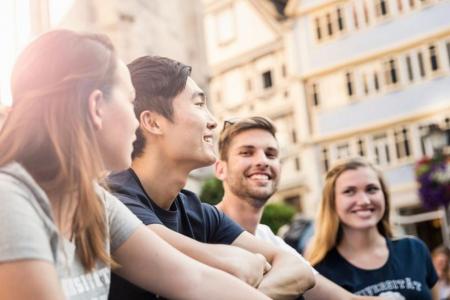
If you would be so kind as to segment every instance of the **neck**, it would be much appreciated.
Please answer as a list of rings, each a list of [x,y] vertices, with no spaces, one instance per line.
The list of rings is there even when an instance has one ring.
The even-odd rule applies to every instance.
[[[134,159],[131,167],[138,177],[147,195],[161,208],[168,210],[171,206],[179,193],[186,183],[188,175],[191,170],[182,167],[174,161],[167,159],[164,154],[160,153],[157,149],[146,149],[145,154],[140,157]]]
[[[256,208],[250,205],[250,202],[242,199],[233,194],[226,190],[224,196],[221,202],[217,204],[217,208],[224,212],[228,216],[239,224],[247,231],[255,235],[256,228],[259,223],[262,216],[263,208]]]
[[[346,251],[362,251],[370,249],[374,249],[378,246],[385,246],[385,238],[381,235],[376,227],[371,227],[373,228],[362,230],[358,229],[344,228],[343,237],[341,241],[338,246],[338,249]]]

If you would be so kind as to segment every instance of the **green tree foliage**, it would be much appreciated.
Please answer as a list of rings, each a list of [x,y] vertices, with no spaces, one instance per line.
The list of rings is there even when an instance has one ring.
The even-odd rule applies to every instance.
[[[261,223],[265,224],[270,227],[273,232],[277,233],[279,228],[285,224],[290,223],[293,217],[296,212],[295,208],[291,206],[284,203],[278,202],[280,203],[273,203],[267,204],[265,208],[262,216]]]
[[[202,202],[208,203],[212,205],[219,203],[222,199],[224,193],[223,186],[221,181],[214,177],[210,179],[206,180],[202,187],[200,194],[200,198]]]

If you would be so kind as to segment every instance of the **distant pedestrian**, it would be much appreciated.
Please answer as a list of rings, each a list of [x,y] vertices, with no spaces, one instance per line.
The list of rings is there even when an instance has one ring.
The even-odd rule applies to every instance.
[[[442,245],[432,250],[432,257],[433,263],[437,273],[439,279],[438,283],[439,295],[439,300],[449,300],[450,298],[450,250],[446,246]]]
[[[434,269],[429,252],[424,243],[415,238],[409,238],[393,239],[389,222],[389,213],[390,203],[388,191],[380,172],[362,158],[348,160],[332,168],[327,174],[314,235],[311,243],[306,252],[306,256],[317,270],[323,275],[351,292],[361,295],[388,295],[396,299],[406,299],[437,300],[437,275]]]

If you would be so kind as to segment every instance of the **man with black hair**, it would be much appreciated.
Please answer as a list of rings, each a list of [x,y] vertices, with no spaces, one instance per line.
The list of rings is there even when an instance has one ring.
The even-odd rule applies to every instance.
[[[291,253],[279,249],[268,243],[258,240],[213,206],[200,202],[194,193],[183,189],[189,173],[195,169],[213,164],[216,159],[213,141],[213,132],[217,125],[215,120],[207,108],[205,94],[190,77],[191,68],[168,58],[146,56],[137,59],[128,66],[136,93],[135,106],[135,113],[140,123],[132,155],[133,159],[131,169],[109,176],[109,185],[117,197],[151,229],[180,251],[201,262],[235,275],[274,299],[295,299],[298,295],[314,285],[314,278],[310,267]],[[150,299],[154,296],[114,275],[109,299]]]

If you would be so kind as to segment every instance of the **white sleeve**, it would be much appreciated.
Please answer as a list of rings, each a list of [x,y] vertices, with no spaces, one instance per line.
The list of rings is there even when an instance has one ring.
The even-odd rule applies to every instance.
[[[287,244],[284,240],[274,234],[270,228],[268,226],[263,224],[259,224],[256,229],[255,236],[260,239],[266,241],[287,251],[299,257],[302,261],[310,266],[313,271],[315,275],[319,274],[310,264],[304,257],[293,248]]]

